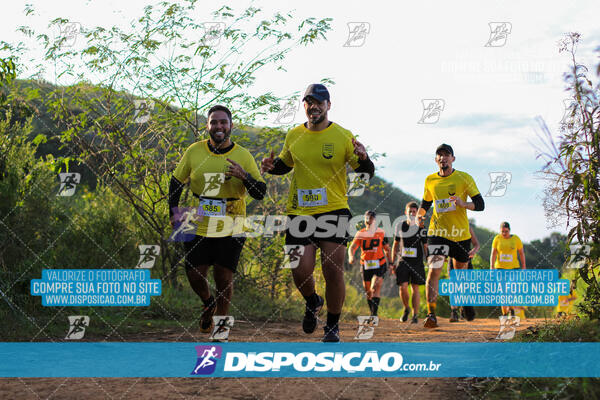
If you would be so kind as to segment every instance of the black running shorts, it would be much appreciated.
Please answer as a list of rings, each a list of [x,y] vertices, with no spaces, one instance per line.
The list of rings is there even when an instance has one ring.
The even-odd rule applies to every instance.
[[[376,276],[384,278],[385,274],[387,270],[387,263],[383,263],[379,268],[371,269],[365,269],[361,264],[361,269],[363,276],[363,281],[367,282],[372,280],[373,276]]]
[[[207,237],[196,235],[192,241],[184,242],[185,254],[185,264],[186,268],[192,268],[201,265],[218,265],[229,269],[236,273],[237,266],[246,238],[242,237],[229,236],[225,237]]]
[[[431,236],[427,238],[428,249],[427,253],[428,256],[436,254],[442,255],[456,259],[459,262],[464,263],[469,261],[469,252],[471,248],[471,239],[469,239],[457,242],[438,236]]]
[[[287,245],[306,245],[313,244],[317,245],[321,241],[325,241],[337,243],[345,246],[348,241],[348,221],[353,217],[348,209],[339,209],[324,213],[312,215],[288,215],[289,219],[287,225],[285,243]]]
[[[409,263],[404,261],[400,261],[397,267],[395,272],[396,276],[396,282],[399,286],[407,281],[409,284],[424,285],[426,281],[425,270],[423,262],[417,262]]]

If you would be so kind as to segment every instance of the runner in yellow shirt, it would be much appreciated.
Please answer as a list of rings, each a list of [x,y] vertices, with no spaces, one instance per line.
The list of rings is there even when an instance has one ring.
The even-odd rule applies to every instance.
[[[484,201],[472,177],[467,173],[453,169],[452,165],[455,160],[453,149],[447,144],[442,144],[436,148],[435,161],[439,168],[438,172],[430,175],[426,178],[423,198],[417,215],[419,219],[423,219],[427,211],[433,203],[434,208],[428,231],[427,249],[429,270],[426,285],[426,293],[428,314],[423,327],[434,328],[438,326],[435,312],[439,281],[442,266],[448,257],[453,258],[455,269],[466,269],[469,260],[474,253],[471,249],[471,238],[466,210],[479,211],[484,211]],[[459,322],[458,307],[452,306],[450,322]],[[468,196],[473,201],[467,202]]]
[[[573,307],[576,300],[577,299],[576,286],[577,279],[576,278],[570,281],[570,291],[568,295],[562,295],[558,297],[559,302],[556,309],[557,313],[557,317],[562,318],[569,316],[572,312]]]
[[[492,251],[490,257],[490,269],[526,269],[525,256],[522,242],[518,236],[510,234],[510,224],[507,222],[502,222],[500,226],[500,234],[496,235],[492,244]],[[502,306],[502,312],[504,316],[510,313],[511,317],[515,315],[515,306]],[[519,256],[520,264],[517,258],[517,254]]]
[[[168,200],[172,227],[175,223],[173,210],[177,208],[184,185],[189,184],[191,192],[198,198],[198,225],[194,239],[184,243],[186,273],[192,288],[205,304],[200,320],[201,332],[210,332],[213,324],[212,317],[216,310],[219,315],[227,315],[233,291],[233,275],[236,270],[245,240],[242,230],[246,209],[245,197],[247,193],[254,198],[259,200],[263,198],[266,192],[266,184],[260,174],[254,158],[247,149],[231,141],[232,115],[229,109],[217,104],[208,111],[207,128],[210,139],[197,142],[189,146],[174,172],[170,183]],[[210,292],[206,273],[212,264],[217,296],[216,301]]]
[[[365,147],[354,138],[351,132],[328,120],[328,115],[331,105],[329,92],[323,84],[311,84],[306,91],[303,102],[308,121],[292,129],[287,133],[281,154],[275,158],[273,153],[262,161],[262,170],[279,176],[294,170],[290,185],[287,208],[289,218],[285,241],[286,245],[301,245],[305,249],[298,266],[292,270],[294,282],[307,302],[302,326],[305,333],[313,333],[317,325],[317,316],[324,303],[323,298],[316,293],[313,275],[317,247],[321,250],[322,269],[326,284],[325,295],[327,302],[327,323],[324,329],[323,342],[339,342],[339,330],[338,323],[345,297],[344,262],[346,251],[348,221],[351,217],[347,200],[347,181],[346,164],[350,165],[355,171],[374,175],[374,166],[367,153]]]

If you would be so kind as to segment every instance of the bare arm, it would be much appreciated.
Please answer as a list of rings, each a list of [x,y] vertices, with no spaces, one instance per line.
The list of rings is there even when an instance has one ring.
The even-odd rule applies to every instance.
[[[521,269],[526,269],[526,265],[525,258],[524,249],[522,248],[520,249],[518,249],[518,251],[520,258],[521,265]]]
[[[497,251],[494,247],[490,256],[490,269],[495,269],[494,264],[495,266],[495,262],[497,255]]]

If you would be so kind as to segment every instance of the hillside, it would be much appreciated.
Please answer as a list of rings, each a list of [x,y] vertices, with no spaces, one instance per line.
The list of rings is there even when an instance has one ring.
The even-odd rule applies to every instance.
[[[43,156],[51,154],[58,157],[70,154],[69,148],[61,148],[55,136],[59,134],[65,128],[53,120],[42,101],[36,99],[30,92],[34,91],[42,98],[47,98],[56,87],[45,82],[19,80],[15,86],[16,90],[15,97],[26,104],[33,115],[33,128],[32,139],[41,134],[47,137],[47,141],[39,145],[37,156]],[[403,214],[405,205],[410,201],[420,201],[399,188],[376,176],[370,182],[371,190],[366,190],[362,196],[349,198],[349,204],[353,215],[361,214],[369,209],[373,209],[379,214],[388,214],[392,221]],[[563,247],[556,245],[564,241],[564,237],[554,233],[551,237],[525,244],[526,254],[529,268],[559,268],[564,261]],[[492,240],[496,233],[484,228],[471,224],[482,247],[474,264],[479,267],[489,267],[489,260]],[[82,173],[82,182],[93,190],[97,184],[95,174],[84,165],[72,165],[71,170]],[[242,131],[233,132],[233,137],[241,133],[246,133],[247,137],[244,141],[244,145],[250,149],[257,159],[261,157],[256,153],[262,149],[257,149],[252,140],[256,135],[260,128],[249,127]],[[195,137],[189,133],[188,138],[182,145],[182,149],[195,141]],[[281,147],[276,141],[282,141],[284,132],[277,132],[274,147]],[[128,134],[135,135],[136,131],[132,128],[127,128]],[[126,98],[133,98],[131,94],[123,93],[118,94]],[[198,120],[202,125],[205,120],[205,116],[198,116]],[[280,193],[287,193],[287,188],[281,187]],[[83,112],[74,108],[73,112]],[[65,101],[67,105],[71,102]]]

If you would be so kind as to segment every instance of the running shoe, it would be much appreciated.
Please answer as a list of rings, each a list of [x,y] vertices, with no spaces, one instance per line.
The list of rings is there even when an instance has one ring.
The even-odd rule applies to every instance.
[[[405,308],[404,311],[403,315],[401,319],[402,322],[406,322],[408,319],[410,312],[410,308]]]
[[[322,342],[338,342],[340,341],[339,332],[339,328],[337,324],[332,328],[331,328],[327,326],[323,327],[324,331],[324,336],[322,340]]]
[[[424,327],[427,328],[434,328],[438,327],[436,315],[432,313],[429,313],[426,318],[424,323]]]
[[[318,301],[317,305],[313,308],[306,304],[305,314],[302,323],[302,328],[305,333],[310,334],[314,332],[317,326],[317,317],[322,308],[324,304],[324,299],[320,296],[318,296]]]
[[[214,300],[210,306],[205,306],[201,315],[200,322],[200,328],[201,332],[206,333],[211,332],[214,325],[212,316],[213,317],[216,307]]]
[[[475,318],[476,314],[475,310],[473,306],[463,306],[463,310],[464,318],[468,321],[473,321]]]
[[[449,322],[453,323],[455,322],[459,322],[459,314],[457,309],[453,309],[452,308],[450,317]]]
[[[414,315],[411,320],[411,324],[416,324],[418,323],[418,319],[416,315]]]

